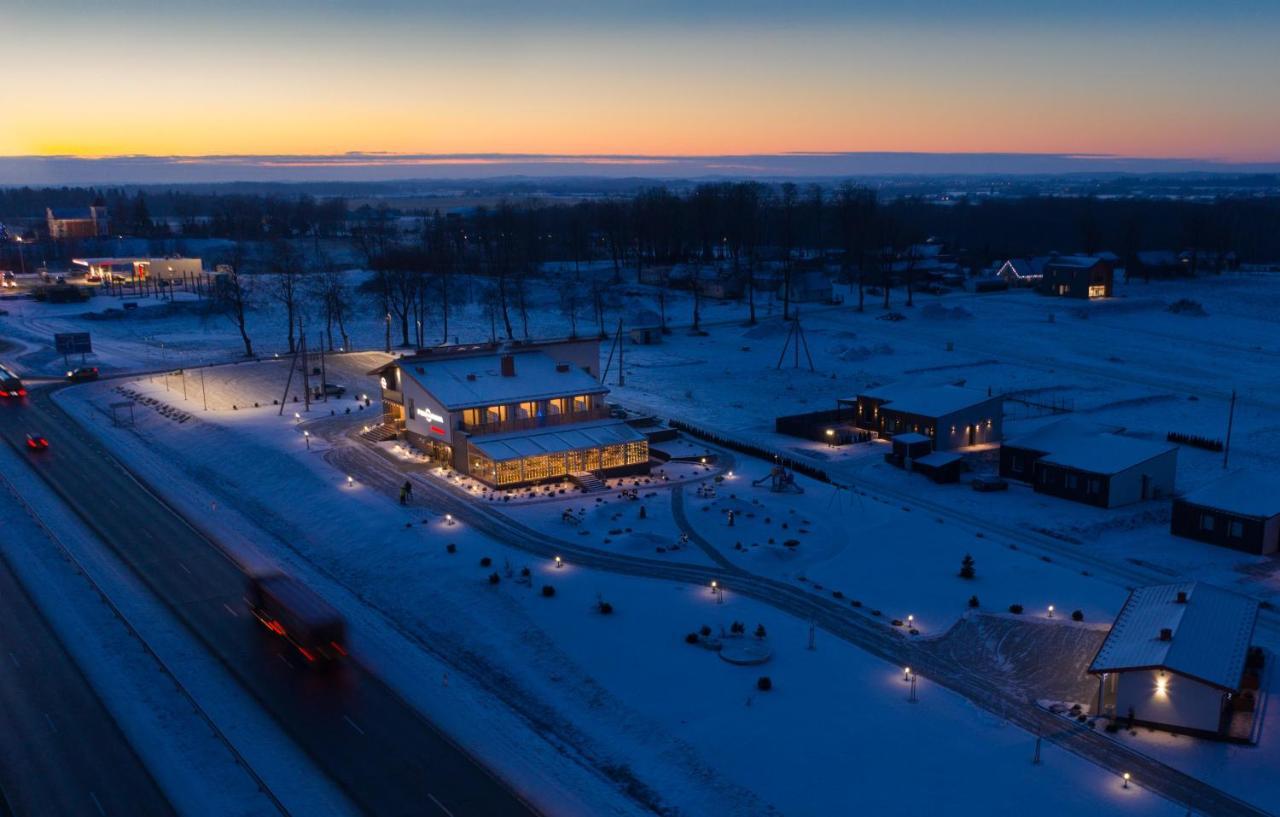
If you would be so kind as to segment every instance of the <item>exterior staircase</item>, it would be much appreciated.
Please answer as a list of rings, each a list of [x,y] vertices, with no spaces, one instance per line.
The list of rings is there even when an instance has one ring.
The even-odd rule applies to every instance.
[[[603,480],[594,474],[589,472],[575,472],[568,475],[570,481],[578,486],[586,493],[597,492],[607,490],[607,487]]]
[[[373,427],[366,431],[362,432],[362,437],[374,442],[382,442],[396,438],[398,434],[397,428],[393,424],[385,423]]]

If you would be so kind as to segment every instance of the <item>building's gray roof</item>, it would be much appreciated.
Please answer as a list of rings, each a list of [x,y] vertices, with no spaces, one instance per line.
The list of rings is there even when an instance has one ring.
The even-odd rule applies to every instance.
[[[1048,259],[1047,267],[1075,269],[1085,270],[1093,267],[1102,262],[1102,259],[1092,256],[1058,256]]]
[[[1258,604],[1256,600],[1206,583],[1188,582],[1137,588],[1131,593],[1089,669],[1092,673],[1161,668],[1228,690],[1238,690],[1256,621]],[[1170,641],[1160,640],[1161,629],[1173,631]],[[1187,603],[1177,603],[1178,591],[1187,593]]]
[[[1172,444],[1138,439],[1112,434],[1100,434],[1078,438],[1070,444],[1050,450],[1040,461],[1096,474],[1116,474],[1160,456],[1177,450],[1177,446]]]
[[[1181,500],[1185,502],[1242,516],[1269,518],[1280,514],[1280,480],[1270,474],[1246,470],[1236,470],[1185,495]]]
[[[408,358],[398,361],[402,373],[413,380],[449,410],[579,394],[603,394],[609,391],[591,375],[574,365],[569,365],[567,371],[557,371],[557,360],[541,350],[514,351],[515,375],[508,377],[501,375],[501,354],[419,359]]]
[[[861,396],[882,400],[886,408],[927,417],[941,417],[959,410],[984,403],[994,398],[981,391],[949,385],[938,385],[926,386],[911,384],[896,384],[862,392]]]
[[[905,444],[913,444],[925,442],[931,443],[933,441],[928,436],[914,432],[900,433],[893,436],[893,441]]]
[[[645,436],[620,419],[565,425],[550,428],[483,436],[472,438],[470,445],[492,460],[500,461],[551,453],[556,453],[645,440]]]

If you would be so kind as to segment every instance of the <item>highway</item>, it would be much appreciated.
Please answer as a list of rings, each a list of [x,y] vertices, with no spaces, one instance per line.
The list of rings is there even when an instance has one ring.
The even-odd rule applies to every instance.
[[[40,614],[6,562],[0,558],[0,813],[34,817],[59,817],[77,815],[159,817],[175,813],[87,681]]]
[[[53,402],[48,389],[33,389],[27,400],[0,405],[0,436],[19,451],[59,495],[142,580],[204,646],[221,661],[360,809],[374,816],[440,815],[444,817],[532,815],[534,809],[430,724],[417,711],[353,659],[331,672],[315,672],[282,640],[269,635],[248,613],[243,596],[247,575],[230,556],[145,487]],[[30,431],[45,435],[51,444],[47,451],[26,452],[25,435]]]

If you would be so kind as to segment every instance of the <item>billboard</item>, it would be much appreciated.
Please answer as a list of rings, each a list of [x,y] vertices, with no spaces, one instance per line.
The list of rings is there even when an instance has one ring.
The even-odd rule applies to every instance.
[[[76,333],[58,333],[54,336],[56,351],[62,355],[77,354],[88,354],[93,352],[89,332],[78,332]]]

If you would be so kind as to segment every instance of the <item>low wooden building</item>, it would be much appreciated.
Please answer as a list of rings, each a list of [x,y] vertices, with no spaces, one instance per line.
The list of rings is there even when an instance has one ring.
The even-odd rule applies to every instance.
[[[1000,476],[1030,483],[1037,492],[1101,507],[1114,507],[1173,494],[1175,485],[1177,446],[1167,443],[1137,439],[1081,425],[1070,420],[1062,420],[1004,442],[1000,455]]]
[[[1108,298],[1112,296],[1114,273],[1112,265],[1103,259],[1091,256],[1055,256],[1044,265],[1043,274],[1036,285],[1040,293],[1063,297],[1086,299]]]
[[[1280,550],[1280,481],[1259,472],[1237,470],[1174,500],[1170,529],[1174,535],[1261,555],[1273,554]]]
[[[1252,695],[1241,693],[1254,683],[1245,677],[1259,603],[1255,600],[1200,581],[1138,588],[1132,591],[1087,671],[1099,677],[1096,712],[1126,724],[1130,723],[1215,738],[1229,737],[1235,714],[1249,704]]]
[[[853,406],[855,425],[890,439],[900,434],[911,433],[920,434],[931,439],[935,450],[949,450],[997,442],[1001,439],[1003,423],[1003,399],[980,391],[951,385],[924,385],[896,384],[891,386],[867,390],[855,398],[838,400],[839,406]]]

